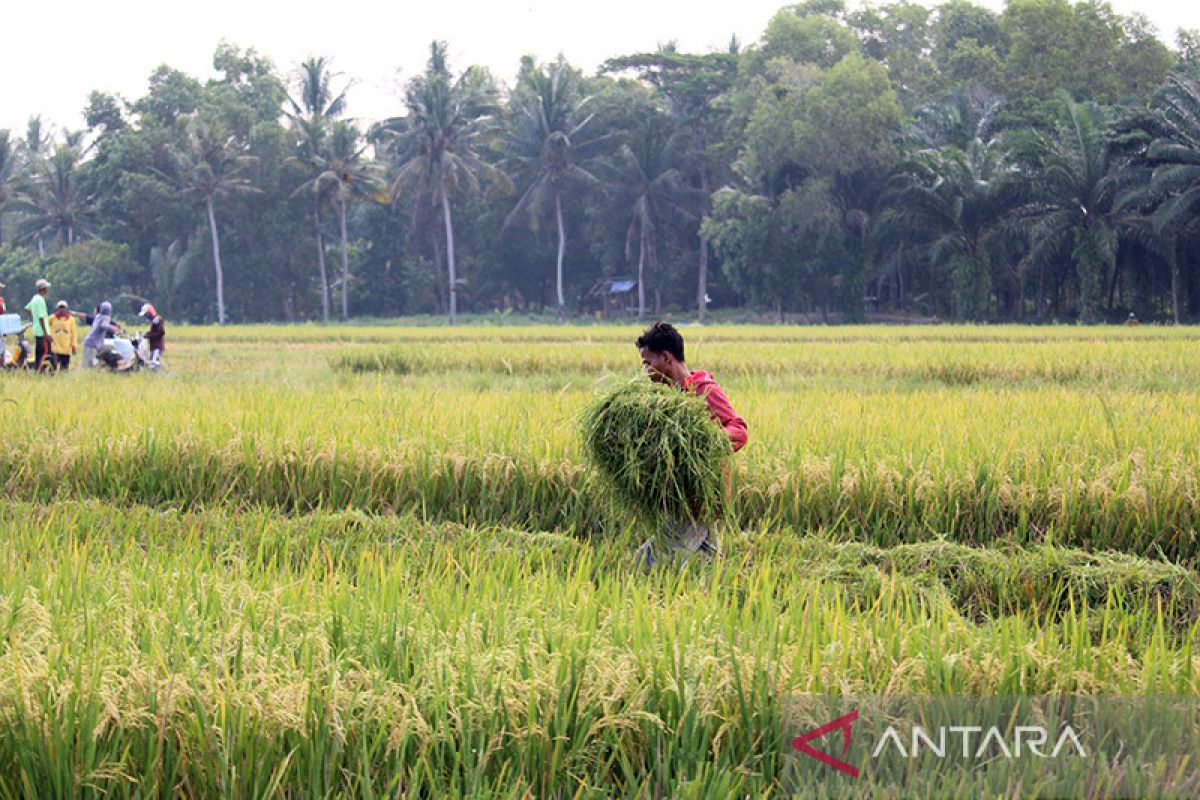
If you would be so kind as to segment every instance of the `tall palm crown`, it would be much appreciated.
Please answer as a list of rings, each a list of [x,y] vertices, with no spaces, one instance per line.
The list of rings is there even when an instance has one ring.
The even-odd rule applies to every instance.
[[[330,60],[323,57],[313,57],[301,63],[299,71],[299,96],[288,96],[287,103],[290,109],[289,116],[297,118],[332,120],[345,112],[347,94],[349,86],[344,87],[339,91],[334,90],[333,81],[337,76],[331,69]]]
[[[3,216],[14,196],[16,191],[17,163],[17,154],[15,145],[8,130],[0,130],[0,246],[4,241]]]
[[[1196,212],[1200,207],[1200,81],[1183,71],[1171,74],[1153,98],[1148,112],[1139,122],[1152,139],[1143,159],[1129,168],[1131,187],[1123,192],[1119,203],[1123,208],[1133,210],[1130,227],[1135,239],[1146,251],[1159,257],[1169,269],[1173,319],[1178,324],[1181,318],[1180,277],[1181,252],[1200,240],[1200,216]]]
[[[206,124],[194,119],[188,127],[185,147],[172,149],[171,155],[180,183],[187,194],[198,199],[223,198],[238,194],[255,191],[246,173],[255,160],[246,154],[240,142],[217,125]]]
[[[458,283],[454,247],[451,195],[459,193],[477,193],[481,191],[481,178],[490,178],[510,190],[512,185],[502,171],[484,161],[477,152],[481,138],[492,123],[496,107],[496,92],[480,70],[469,70],[454,81],[447,66],[445,43],[436,42],[431,47],[431,57],[425,72],[411,81],[405,95],[406,116],[384,120],[374,134],[397,165],[390,187],[391,196],[395,199],[409,192],[418,199],[418,205],[441,211],[446,238],[450,322],[456,322]]]
[[[79,167],[83,160],[84,152],[75,139],[56,146],[48,158],[38,160],[34,163],[31,176],[17,199],[17,205],[23,213],[24,238],[31,242],[59,238],[64,245],[72,245],[79,237],[92,235],[91,197],[82,193],[79,184]]]
[[[325,265],[325,249],[321,219],[322,211],[331,201],[336,188],[327,181],[316,181],[326,170],[328,138],[331,121],[345,112],[348,84],[339,91],[333,88],[334,77],[329,59],[318,57],[305,60],[300,66],[298,74],[298,93],[287,98],[289,119],[296,137],[296,158],[312,171],[313,177],[297,190],[297,194],[306,194],[311,198],[322,306],[322,321],[328,322],[330,314],[330,287]],[[346,301],[343,295],[343,316],[349,315]]]
[[[658,228],[669,219],[692,216],[689,206],[693,205],[698,192],[684,185],[678,163],[680,142],[666,119],[652,118],[631,133],[628,141],[621,146],[605,171],[609,192],[615,197],[627,219],[626,240],[626,258],[630,258],[633,242],[638,241],[638,280],[639,320],[645,316],[645,269],[657,267]]]
[[[309,191],[317,198],[328,198],[337,207],[340,224],[342,265],[341,297],[343,321],[349,318],[348,299],[349,267],[347,217],[350,206],[356,199],[378,197],[382,193],[384,184],[374,165],[366,162],[364,158],[366,147],[358,130],[348,122],[338,121],[332,126],[328,140],[319,153],[313,156],[310,162],[316,172],[315,176],[301,186],[301,190]]]
[[[547,69],[533,70],[526,75],[512,102],[513,114],[503,142],[506,157],[501,165],[524,190],[504,223],[509,226],[520,216],[527,216],[535,231],[546,213],[553,209],[558,235],[558,248],[556,266],[556,297],[560,321],[566,318],[563,267],[566,239],[562,210],[562,195],[574,189],[602,189],[601,181],[586,167],[611,137],[603,136],[588,139],[585,132],[593,117],[583,114],[588,99],[580,96],[577,77],[564,64],[556,64]]]
[[[217,125],[211,125],[195,119],[188,125],[186,146],[172,150],[171,154],[176,173],[176,180],[185,194],[202,202],[205,208],[210,230],[214,263],[218,317],[219,324],[224,325],[226,317],[223,287],[223,269],[221,261],[219,236],[215,211],[216,201],[233,196],[258,192],[245,173],[255,159],[245,154],[243,145]]]

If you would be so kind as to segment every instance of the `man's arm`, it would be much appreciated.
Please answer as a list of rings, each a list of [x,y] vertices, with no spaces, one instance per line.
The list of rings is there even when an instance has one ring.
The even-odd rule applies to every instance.
[[[722,388],[717,383],[713,382],[700,387],[700,392],[705,399],[712,413],[719,423],[729,436],[735,452],[743,448],[748,440],[748,430],[746,422],[733,408]]]

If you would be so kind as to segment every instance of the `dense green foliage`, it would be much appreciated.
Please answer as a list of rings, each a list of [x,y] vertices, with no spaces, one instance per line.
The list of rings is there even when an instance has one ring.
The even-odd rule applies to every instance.
[[[287,75],[258,53],[222,43],[214,54],[215,77],[202,81],[164,65],[151,74],[145,96],[131,99],[93,92],[85,110],[86,130],[54,133],[35,116],[25,132],[0,130],[0,277],[18,297],[28,291],[26,274],[50,272],[78,242],[97,239],[109,245],[104,267],[60,271],[56,291],[82,307],[107,299],[150,297],[170,318],[197,321],[296,320],[554,308],[560,318],[593,312],[603,303],[591,291],[602,277],[639,278],[634,306],[644,313],[732,308],[850,321],[871,313],[973,320],[1200,318],[1200,229],[1196,222],[1200,129],[1197,32],[1180,31],[1173,51],[1141,15],[1121,16],[1100,0],[1014,0],[1000,13],[960,0],[933,9],[903,1],[853,11],[841,0],[811,0],[779,10],[756,43],[707,54],[682,53],[669,43],[656,52],[615,56],[589,77],[562,58],[545,65],[523,57],[510,86],[478,66],[456,71],[435,42],[426,71],[411,78],[390,120],[350,120],[354,91],[328,58],[312,58]]]

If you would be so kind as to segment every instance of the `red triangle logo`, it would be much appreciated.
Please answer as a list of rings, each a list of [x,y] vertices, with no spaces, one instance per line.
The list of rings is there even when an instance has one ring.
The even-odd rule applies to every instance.
[[[844,738],[841,756],[845,756],[851,742],[851,726],[858,718],[858,711],[855,710],[824,725],[810,731],[794,739],[791,744],[794,749],[824,764],[855,778],[859,777],[859,770],[854,766],[824,752],[811,747],[809,743],[818,739],[835,730],[841,730]]]

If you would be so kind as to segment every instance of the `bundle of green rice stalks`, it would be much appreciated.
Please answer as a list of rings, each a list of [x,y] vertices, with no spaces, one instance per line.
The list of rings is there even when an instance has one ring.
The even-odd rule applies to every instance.
[[[705,400],[693,394],[649,381],[643,377],[623,384],[599,398],[583,415],[583,441],[589,457],[620,499],[653,522],[715,519],[722,513],[725,500],[728,463],[733,450],[726,434],[712,418]]]

